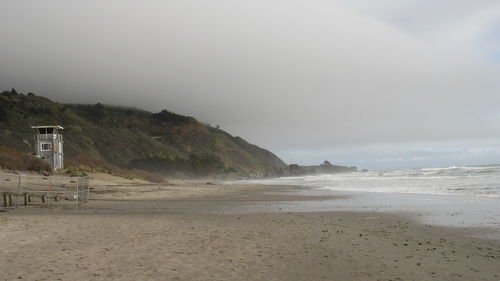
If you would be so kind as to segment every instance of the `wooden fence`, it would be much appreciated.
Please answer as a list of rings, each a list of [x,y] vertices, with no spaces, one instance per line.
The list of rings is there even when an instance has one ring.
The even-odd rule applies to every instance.
[[[2,203],[0,207],[14,207],[45,204],[47,205],[53,202],[64,202],[73,201],[76,208],[82,203],[88,201],[91,182],[91,178],[87,176],[83,177],[46,176],[26,174],[18,174],[0,173],[0,191]]]

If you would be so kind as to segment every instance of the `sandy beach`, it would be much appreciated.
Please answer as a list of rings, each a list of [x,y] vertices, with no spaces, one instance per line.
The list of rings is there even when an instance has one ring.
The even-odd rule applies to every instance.
[[[49,208],[31,207],[0,212],[0,280],[500,280],[500,240],[477,238],[478,229],[447,228],[421,224],[405,214],[364,212],[270,212],[245,213],[226,211],[241,205],[251,206],[256,202],[291,201],[336,199],[334,197],[297,196],[287,192],[301,187],[272,186],[228,185],[203,181],[176,181],[161,185],[138,181],[130,181],[102,175],[95,177],[91,201],[82,205],[79,210],[53,205]]]

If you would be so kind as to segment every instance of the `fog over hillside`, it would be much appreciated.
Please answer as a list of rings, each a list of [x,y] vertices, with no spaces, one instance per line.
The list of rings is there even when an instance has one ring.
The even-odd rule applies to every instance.
[[[60,102],[112,104],[137,107],[157,112],[165,108],[181,114],[188,114],[271,150],[288,163],[317,164],[328,158],[335,163],[375,169],[500,163],[500,114],[498,108],[500,100],[500,2],[484,0],[470,1],[391,0],[373,1],[364,0],[346,1],[295,0],[131,1],[118,0],[69,2],[60,0],[26,1],[3,0],[0,4],[0,33],[3,43],[0,52],[0,89],[16,88],[20,92],[34,92]]]

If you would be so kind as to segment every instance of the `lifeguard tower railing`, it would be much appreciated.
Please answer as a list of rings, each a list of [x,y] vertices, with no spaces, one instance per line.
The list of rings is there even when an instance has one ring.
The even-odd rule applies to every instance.
[[[34,136],[34,140],[36,141],[43,140],[58,140],[62,141],[63,140],[63,136],[60,134],[37,134]]]
[[[71,201],[77,209],[80,204],[88,201],[91,182],[91,178],[88,176],[81,177],[57,176],[48,176],[34,175],[26,173],[0,173],[0,200],[3,201],[0,207],[16,207],[34,205],[67,204]]]

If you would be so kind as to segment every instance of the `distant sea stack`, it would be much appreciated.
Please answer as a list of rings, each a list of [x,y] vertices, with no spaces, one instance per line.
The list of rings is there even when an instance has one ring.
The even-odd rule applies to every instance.
[[[301,166],[297,164],[290,164],[286,172],[287,175],[296,176],[306,175],[325,174],[343,173],[348,172],[357,172],[357,167],[353,166],[347,167],[349,166],[343,166],[335,165],[331,164],[327,159],[322,164],[315,166],[316,165],[306,166]]]

